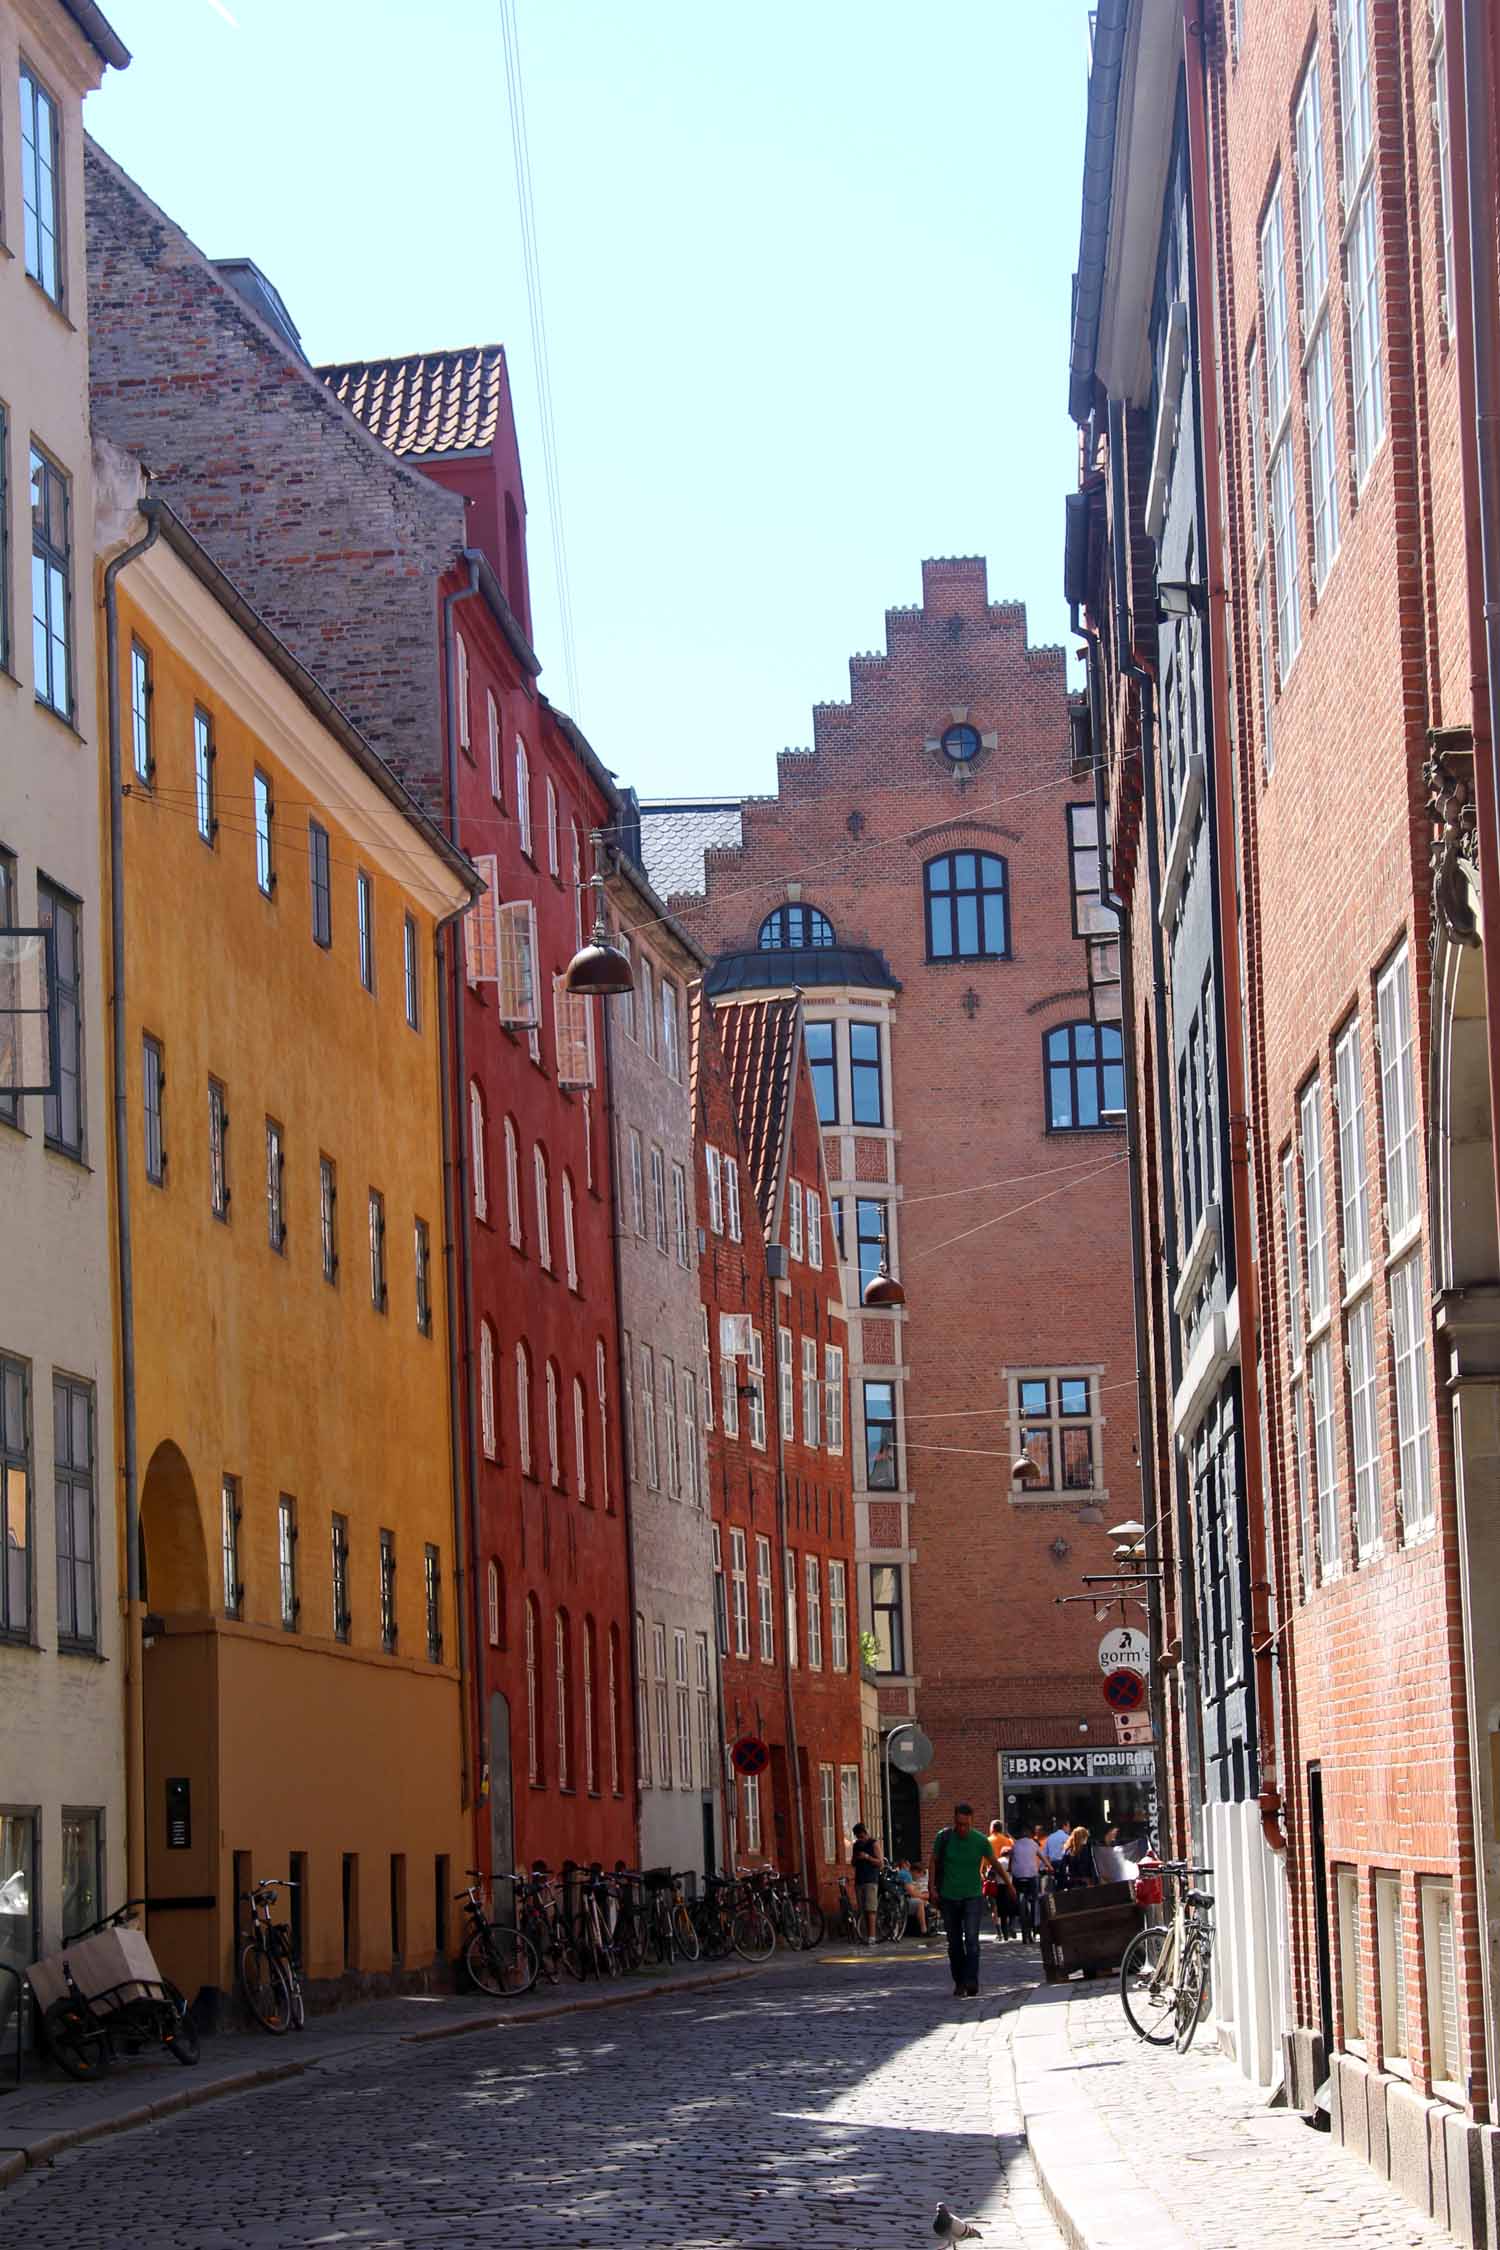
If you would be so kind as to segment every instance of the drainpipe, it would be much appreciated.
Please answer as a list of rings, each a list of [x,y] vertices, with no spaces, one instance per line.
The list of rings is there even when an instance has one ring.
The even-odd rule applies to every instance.
[[[472,1220],[468,1141],[461,1103],[455,1119],[451,1085],[445,1124],[450,1173],[456,1171],[460,1240],[457,1335],[464,1369],[462,1439],[469,1498],[466,1540],[460,1538],[460,1524],[455,1522],[455,1561],[468,1577],[467,1602],[460,1596],[456,1605],[460,1629],[460,1663],[463,1667],[466,1622],[471,1692],[465,1703],[472,1754],[468,1765],[473,1787],[464,1791],[474,1807],[476,1864],[490,1871],[490,1841],[485,1818],[493,1778],[489,1775],[487,1710],[479,1560],[478,1451],[473,1373],[474,1322]],[[477,596],[480,589],[479,563],[469,560],[469,584],[443,597],[442,636],[446,707],[445,731],[447,822],[450,841],[460,845],[455,657],[452,618],[456,606]],[[461,1097],[467,1086],[465,995],[457,949],[445,946],[452,1008],[454,1077]],[[462,1511],[455,1465],[455,1509]],[[453,1450],[456,1464],[459,1432],[455,1429]]]
[[[1139,664],[1133,655],[1126,573],[1127,510],[1122,404],[1113,398],[1107,405],[1112,507],[1116,535],[1112,541],[1116,635],[1121,675],[1137,685],[1141,716],[1141,771],[1147,863],[1152,975],[1153,1034],[1159,1146],[1163,1152],[1161,1183],[1166,1282],[1169,1298],[1175,1287],[1177,1226],[1175,1174],[1168,1155],[1173,1147],[1170,1054],[1166,1006],[1166,973],[1160,914],[1160,844],[1157,803],[1155,677],[1150,669]],[[1203,1803],[1196,1594],[1191,1519],[1173,1438],[1168,1434],[1168,1469],[1176,1527],[1176,1557],[1179,1580],[1186,1580],[1186,1597],[1180,1604],[1189,1826],[1195,1825]],[[1174,1391],[1181,1372],[1178,1330],[1169,1320],[1169,1375]],[[1158,1551],[1148,1532],[1147,1561]]]
[[[1261,1438],[1258,1343],[1260,1333],[1259,1270],[1253,1247],[1250,1165],[1250,1110],[1244,1042],[1244,1008],[1234,859],[1217,831],[1211,841],[1218,895],[1219,961],[1229,1117],[1228,1147],[1236,1287],[1240,1303],[1241,1440],[1248,1555],[1251,1642],[1256,1678],[1257,1775],[1263,1836],[1273,1852],[1285,1853],[1274,1715],[1274,1662]],[[1208,735],[1212,748],[1212,797],[1219,821],[1232,815],[1234,780],[1227,721],[1230,699],[1226,633],[1227,593],[1220,497],[1221,453],[1217,356],[1212,342],[1196,354],[1198,433],[1204,515],[1204,551],[1211,576],[1207,614],[1209,653]],[[1216,268],[1210,224],[1208,150],[1208,65],[1201,0],[1183,0],[1187,88],[1186,114],[1195,290],[1209,291]]]
[[[144,535],[109,561],[103,575],[107,680],[109,831],[111,1069],[114,1116],[113,1156],[120,1363],[121,1458],[124,1493],[126,1585],[126,1660],[127,1896],[146,1896],[146,1830],[143,1653],[136,1411],[132,1225],[129,1192],[123,814],[118,633],[116,582],[125,568],[155,545],[160,523],[149,499],[139,505],[148,525]]]
[[[448,1013],[444,998],[449,982],[450,935],[467,906],[437,922],[434,933],[438,998],[438,1053],[442,1141],[444,1290],[446,1311],[448,1406],[450,1433],[450,1478],[455,1566],[457,1574],[466,1545],[463,1499],[463,1416],[458,1367],[459,1312],[457,1259],[453,1223],[456,1190],[454,1176],[455,1127]],[[469,1694],[461,1698],[463,1724],[460,1757],[461,1803],[470,1802],[468,1745],[474,1736]],[[465,1637],[465,1601],[463,1584],[455,1584],[455,1614],[458,1622],[460,1667],[462,1672]],[[477,1673],[479,1638],[474,1636],[474,1666]],[[477,1808],[482,1790],[473,1799]]]
[[[625,1368],[624,1317],[625,1304],[620,1246],[621,1226],[619,1169],[616,1160],[612,1010],[601,1002],[604,1030],[601,1046],[605,1065],[604,1111],[609,1157],[611,1254],[618,1367]],[[629,1699],[633,1731],[638,1734],[640,1715],[644,1707],[635,1624],[637,1612],[637,1581],[629,1448],[622,1444],[620,1466],[628,1612],[625,1640],[628,1651]],[[631,1798],[637,1865],[642,1859],[641,1743],[637,1739],[631,1767]],[[717,1645],[717,1601],[715,1595],[715,1641]],[[625,1389],[623,1378],[620,1393],[623,1404]]]
[[[1158,1660],[1164,1644],[1162,1609],[1160,1533],[1153,1474],[1153,1416],[1146,1346],[1150,1327],[1147,1288],[1143,1162],[1135,1103],[1127,1098],[1125,1110],[1133,1301],[1137,1344],[1136,1371],[1139,1459],[1146,1580],[1146,1603],[1152,1660],[1149,1676],[1150,1713],[1155,1752],[1158,1827],[1168,1800],[1163,1783],[1166,1741],[1165,1697]],[[1137,1069],[1131,911],[1126,898],[1115,890],[1107,817],[1098,674],[1099,628],[1083,620],[1078,602],[1071,607],[1072,630],[1090,643],[1087,679],[1094,753],[1094,792],[1102,903],[1116,911],[1120,931],[1123,1058],[1126,1085],[1134,1089]]]

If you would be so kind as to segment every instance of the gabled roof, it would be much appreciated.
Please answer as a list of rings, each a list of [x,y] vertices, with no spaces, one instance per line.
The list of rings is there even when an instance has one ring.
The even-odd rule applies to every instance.
[[[496,437],[505,385],[504,348],[497,344],[373,361],[319,366],[315,371],[353,415],[397,456],[424,458],[489,450]]]
[[[801,1001],[783,998],[726,1002],[713,1011],[727,1068],[749,1175],[763,1227],[769,1239],[774,1224],[778,1192],[785,1165],[785,1150],[791,1128],[797,1069],[801,1058]]]
[[[730,797],[710,800],[644,800],[640,806],[642,861],[653,888],[666,900],[675,894],[702,894],[705,889],[704,851],[708,848],[741,844],[741,798]]]

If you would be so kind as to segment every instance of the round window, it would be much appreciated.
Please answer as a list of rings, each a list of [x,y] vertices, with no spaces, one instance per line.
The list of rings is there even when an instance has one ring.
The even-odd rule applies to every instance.
[[[969,724],[951,726],[941,737],[941,747],[949,759],[956,763],[965,763],[976,757],[981,747],[979,732]]]

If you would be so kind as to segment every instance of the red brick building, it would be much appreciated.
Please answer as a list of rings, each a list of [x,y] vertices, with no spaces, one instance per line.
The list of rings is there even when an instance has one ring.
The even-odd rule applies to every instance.
[[[1466,117],[1464,70],[1494,66],[1495,11],[1460,0],[1320,0],[1305,7],[1183,9],[1165,0],[1107,0],[1097,15],[1073,369],[1084,487],[1070,525],[1070,589],[1086,594],[1122,884],[1150,887],[1213,856],[1229,1152],[1249,1174],[1219,1240],[1237,1261],[1250,1527],[1239,1576],[1255,1670],[1262,1802],[1285,1835],[1286,2090],[1464,2240],[1495,2241],[1496,1752],[1500,1687],[1491,1496],[1500,1441],[1499,1293],[1488,1005],[1497,886],[1486,606],[1494,601],[1476,426],[1496,322],[1494,116]],[[1184,1191],[1170,1123],[1153,1155],[1159,1055],[1139,1073],[1147,1205]],[[1173,713],[1196,707],[1199,806],[1175,854]],[[1204,1811],[1189,1765],[1206,1698],[1184,1697],[1178,1777],[1194,1820]],[[1207,1550],[1178,1550],[1178,1618],[1203,1608]],[[1144,1345],[1161,1365],[1171,1329],[1158,1310]],[[1085,560],[1106,519],[1111,552],[1101,572]],[[1467,188],[1485,183],[1471,260]],[[1200,496],[1173,498],[1186,463]]]
[[[813,750],[784,752],[774,798],[643,806],[644,853],[655,886],[716,958],[705,987],[715,1000],[801,994],[848,1321],[861,1625],[874,1636],[883,1728],[919,1723],[936,1747],[919,1788],[894,1776],[894,1848],[918,1853],[955,1797],[1017,1817],[1146,1809],[1150,1754],[1119,1750],[1100,1689],[1092,1608],[1054,1605],[1113,1557],[1108,1527],[1139,1508],[1119,1029],[1092,1022],[1086,937],[1100,921],[1090,771],[1072,766],[1062,650],[1029,647],[1021,606],[989,603],[982,560],[925,563],[921,606],[887,612],[887,653],[853,659],[850,702],[817,707]],[[878,1268],[884,1238],[906,1307],[862,1314],[861,1290]],[[1022,1483],[1011,1472],[1022,1452],[1033,1464]]]
[[[140,455],[171,504],[424,805],[484,868],[491,888],[461,939],[447,932],[450,1203],[444,1265],[458,1355],[454,1396],[456,1574],[470,1697],[464,1775],[480,1863],[508,1869],[519,1857],[634,1857],[634,1757],[607,1139],[599,1025],[555,985],[577,943],[590,833],[615,817],[610,780],[577,730],[540,695],[529,635],[523,497],[503,354],[497,347],[314,371],[275,288],[243,260],[220,272],[100,151],[89,151],[92,412],[102,433]]]
[[[703,1370],[720,1646],[720,1688],[725,1743],[761,1742],[771,1754],[764,1774],[730,1773],[726,1854],[731,1864],[770,1862],[802,1874],[810,1893],[832,1906],[856,1819],[878,1817],[865,1802],[845,1317],[802,1011],[795,999],[741,1000],[710,1007],[699,992],[694,1007],[693,1090],[704,1319]]]

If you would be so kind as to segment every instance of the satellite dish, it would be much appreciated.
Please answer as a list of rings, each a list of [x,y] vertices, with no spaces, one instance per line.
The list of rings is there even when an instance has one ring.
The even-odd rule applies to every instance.
[[[933,1761],[934,1747],[929,1737],[918,1730],[902,1737],[892,1744],[889,1753],[890,1762],[900,1770],[910,1775],[915,1775],[925,1770]]]

